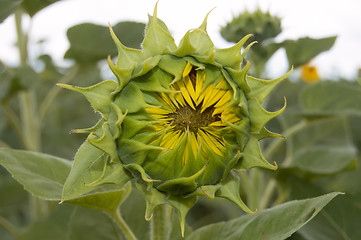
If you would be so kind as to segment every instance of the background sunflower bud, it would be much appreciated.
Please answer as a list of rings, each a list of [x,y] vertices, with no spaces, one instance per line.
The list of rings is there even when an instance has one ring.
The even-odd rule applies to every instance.
[[[261,42],[265,40],[270,38],[274,38],[282,31],[281,26],[281,18],[270,14],[270,12],[263,12],[259,7],[256,11],[252,12],[246,11],[240,14],[236,17],[231,20],[227,25],[221,28],[221,34],[227,41],[232,42],[237,42],[240,40],[240,36],[245,36],[246,34],[253,33],[255,41]]]
[[[269,112],[262,108],[263,101],[276,85],[288,76],[290,72],[280,78],[272,80],[263,80],[247,76],[249,62],[242,68],[241,63],[251,44],[244,48],[244,45],[251,35],[244,36],[235,46],[225,49],[216,49],[206,31],[207,16],[199,28],[188,31],[177,47],[166,26],[157,16],[157,7],[151,17],[145,31],[142,51],[125,47],[118,39],[110,27],[111,35],[118,49],[119,54],[115,65],[108,57],[109,66],[117,78],[117,82],[113,81],[104,81],[87,88],[82,88],[66,85],[61,86],[83,94],[95,110],[101,113],[101,118],[95,127],[78,132],[89,132],[88,143],[102,151],[102,159],[104,166],[104,173],[98,183],[117,183],[122,176],[107,175],[107,170],[116,166],[123,168],[137,181],[137,186],[143,193],[147,202],[146,219],[150,219],[154,208],[165,203],[170,204],[178,210],[181,220],[182,232],[186,214],[196,201],[198,195],[204,195],[210,198],[219,197],[229,199],[247,212],[252,212],[241,200],[239,192],[239,181],[236,169],[249,169],[255,167],[274,169],[278,167],[267,162],[262,155],[258,141],[266,137],[281,136],[270,132],[264,126],[268,121],[282,113],[285,107],[275,112]],[[83,161],[77,157],[74,161]]]

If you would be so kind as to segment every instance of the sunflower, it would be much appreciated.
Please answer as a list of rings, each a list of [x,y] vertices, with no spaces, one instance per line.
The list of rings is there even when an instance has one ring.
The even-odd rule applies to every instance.
[[[141,51],[125,47],[119,40],[110,27],[110,32],[119,52],[116,64],[108,57],[109,66],[117,78],[117,82],[110,80],[101,82],[88,88],[83,88],[62,84],[58,85],[77,92],[85,96],[95,110],[101,113],[101,118],[95,127],[74,131],[90,134],[75,158],[74,165],[77,169],[70,171],[71,178],[82,180],[84,171],[97,178],[87,185],[115,184],[122,185],[131,179],[135,179],[137,188],[143,193],[147,205],[145,218],[149,220],[155,207],[164,204],[169,204],[179,211],[181,227],[183,233],[186,214],[195,203],[200,194],[212,199],[216,197],[229,199],[245,211],[251,213],[240,197],[238,169],[247,170],[254,167],[276,169],[278,165],[272,165],[263,158],[259,142],[263,138],[281,136],[266,130],[265,125],[268,121],[282,113],[286,106],[275,112],[268,112],[262,106],[263,101],[276,85],[288,76],[290,72],[279,78],[271,80],[263,80],[248,76],[249,62],[244,62],[244,56],[253,43],[244,48],[245,43],[253,35],[247,35],[234,46],[226,49],[216,49],[206,31],[207,16],[199,28],[189,30],[177,46],[166,25],[157,16],[157,7],[149,18]],[[102,153],[99,157],[83,158],[81,153],[92,149]],[[88,166],[101,166],[100,174],[96,175],[87,168],[83,169],[83,162],[88,162]]]
[[[225,80],[221,76],[216,82],[205,84],[206,75],[204,71],[197,70],[195,66],[188,62],[183,72],[182,78],[175,82],[171,82],[171,92],[165,93],[156,93],[155,97],[160,104],[146,109],[157,121],[154,125],[156,131],[166,131],[162,138],[160,145],[165,151],[173,149],[182,142],[184,145],[182,164],[185,165],[189,159],[189,154],[193,154],[193,156],[196,160],[198,154],[206,155],[208,149],[221,156],[225,150],[225,142],[221,132],[226,126],[226,122],[233,123],[241,120],[234,111],[234,107],[231,103],[233,93]],[[187,151],[190,147],[192,151]]]

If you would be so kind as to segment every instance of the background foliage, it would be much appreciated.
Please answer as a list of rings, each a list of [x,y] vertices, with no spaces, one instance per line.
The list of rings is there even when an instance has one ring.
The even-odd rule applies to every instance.
[[[98,117],[81,96],[56,88],[55,83],[70,83],[80,86],[87,86],[103,80],[100,68],[108,55],[115,56],[116,50],[106,26],[83,23],[70,28],[67,33],[70,45],[64,57],[73,60],[73,65],[68,68],[59,67],[48,54],[29,60],[26,53],[28,33],[18,30],[18,45],[21,62],[18,67],[8,66],[4,59],[0,62],[0,163],[3,167],[0,171],[0,237],[5,240],[16,239],[126,239],[113,220],[98,209],[111,215],[120,209],[122,216],[139,239],[147,239],[150,223],[144,220],[145,202],[135,188],[130,193],[130,186],[120,190],[113,186],[97,189],[89,195],[58,205],[65,180],[70,170],[72,158],[84,139],[82,135],[68,135],[70,129],[94,125]],[[267,100],[266,109],[276,110],[283,106],[283,95],[287,100],[287,109],[283,114],[268,124],[268,129],[282,133],[288,140],[263,141],[263,147],[266,158],[277,162],[279,170],[273,172],[257,169],[242,173],[240,184],[244,199],[251,208],[261,210],[255,215],[246,215],[235,206],[225,201],[201,199],[191,211],[187,220],[186,239],[205,239],[215,237],[222,239],[301,239],[305,240],[340,239],[361,239],[359,224],[361,220],[361,170],[356,166],[360,164],[361,134],[361,86],[353,79],[324,79],[312,84],[302,81],[295,76],[280,85]],[[244,26],[258,26],[256,36],[261,42],[251,48],[248,57],[253,67],[251,75],[259,77],[267,76],[265,66],[274,53],[281,48],[285,49],[289,63],[298,69],[324,51],[330,49],[336,40],[336,36],[319,39],[306,38],[276,42],[272,41],[281,31],[281,19],[259,11],[255,14],[247,12],[237,18],[220,32],[228,41],[238,41],[243,35],[234,24],[242,25],[240,21],[253,22]],[[0,23],[15,12],[16,23],[21,26],[21,15],[28,14],[31,18],[42,9],[57,1],[3,0],[0,4]],[[143,38],[144,23],[122,22],[112,27],[120,39],[127,47],[139,48]],[[173,227],[169,239],[180,239],[179,222],[174,215]],[[335,198],[329,205],[325,205],[338,194],[331,191],[343,192],[347,194]],[[242,30],[248,34],[254,32],[251,28]],[[44,153],[38,153],[14,149],[23,149]],[[300,202],[291,200],[311,198]]]

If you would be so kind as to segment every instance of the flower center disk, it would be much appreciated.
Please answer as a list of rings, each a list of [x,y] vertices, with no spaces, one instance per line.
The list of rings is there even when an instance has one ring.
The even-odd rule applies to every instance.
[[[220,114],[213,115],[215,108],[212,106],[207,108],[205,111],[201,112],[201,106],[197,106],[195,111],[189,106],[185,106],[176,110],[175,112],[168,114],[169,119],[175,119],[171,121],[171,125],[174,126],[174,131],[180,130],[184,131],[188,130],[196,134],[198,133],[198,129],[209,126],[211,123],[215,122],[220,119]]]
[[[147,108],[147,111],[154,117],[159,120],[153,125],[157,131],[164,134],[160,146],[166,149],[171,150],[181,146],[184,152],[182,163],[185,164],[188,160],[191,152],[196,159],[199,153],[206,155],[209,150],[218,155],[222,156],[226,145],[221,132],[226,126],[226,122],[235,122],[241,120],[234,112],[235,107],[230,104],[232,99],[233,93],[229,86],[222,76],[216,81],[206,84],[206,72],[201,70],[197,71],[189,62],[183,71],[183,78],[175,82],[170,85],[172,92],[162,93],[156,93],[156,97],[161,105],[153,108]]]

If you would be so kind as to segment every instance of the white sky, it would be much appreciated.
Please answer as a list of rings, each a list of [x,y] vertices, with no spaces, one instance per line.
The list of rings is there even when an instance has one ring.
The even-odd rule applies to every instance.
[[[282,17],[283,31],[277,38],[278,41],[308,36],[315,38],[328,37],[334,35],[339,35],[336,43],[330,52],[321,54],[311,62],[318,67],[322,78],[341,77],[352,78],[356,76],[358,70],[361,66],[361,19],[359,15],[361,8],[361,0],[345,0],[341,1],[331,0],[180,0],[160,0],[158,7],[158,17],[166,23],[177,43],[188,30],[199,26],[208,12],[215,7],[208,19],[208,32],[216,46],[220,48],[231,46],[219,34],[220,27],[247,8],[250,12],[260,5],[262,10],[269,10],[273,14]],[[147,23],[147,14],[152,14],[156,0],[63,0],[40,12],[33,18],[31,32],[31,57],[44,52],[53,56],[59,63],[63,63],[63,55],[69,46],[66,37],[66,30],[73,25],[85,22],[90,22],[105,25],[109,22],[113,25],[120,21],[132,20]],[[14,20],[12,16],[0,25],[0,60],[6,63],[15,64],[18,60],[18,55],[14,46],[16,37]],[[284,73],[287,69],[284,52],[277,52],[269,67],[270,75],[278,75]],[[35,44],[39,39],[46,39],[45,44],[41,45]]]

